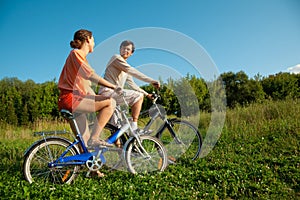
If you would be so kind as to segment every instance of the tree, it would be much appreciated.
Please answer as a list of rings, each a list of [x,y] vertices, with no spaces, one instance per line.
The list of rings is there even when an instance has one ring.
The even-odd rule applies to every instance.
[[[263,79],[262,82],[262,86],[268,98],[271,98],[275,100],[282,100],[288,98],[299,98],[300,96],[300,75],[293,74],[287,73],[279,73],[275,75],[271,75],[268,77]]]
[[[194,75],[190,76],[189,73],[186,78],[190,81],[189,82],[195,93],[198,101],[200,111],[201,110],[209,110],[210,108],[210,101],[208,101],[209,97],[209,92],[207,84],[202,78],[198,78]]]
[[[247,75],[242,71],[239,72],[235,74],[232,72],[225,73],[221,74],[221,77],[224,83],[225,87],[227,100],[227,104],[229,107],[233,107],[237,105],[237,104],[242,105],[244,105],[258,101],[263,99],[265,94],[263,90],[263,88],[259,80],[249,79]]]
[[[41,90],[42,92],[40,110],[41,108],[41,116],[44,117],[57,117],[59,116],[57,104],[59,93],[59,92],[56,82],[55,84],[55,80],[51,81],[49,81],[42,84],[41,85]]]

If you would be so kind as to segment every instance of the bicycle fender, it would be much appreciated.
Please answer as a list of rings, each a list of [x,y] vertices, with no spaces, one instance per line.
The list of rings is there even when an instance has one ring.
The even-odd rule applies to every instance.
[[[36,141],[26,149],[23,155],[23,156],[27,156],[25,155],[28,154],[31,150],[33,148],[40,143],[47,140],[47,139],[54,138],[60,139],[65,141],[70,144],[72,144],[72,143],[71,141],[67,139],[62,137],[53,136],[50,136],[46,137]],[[76,146],[75,148],[77,148]]]
[[[135,138],[134,137],[130,137],[126,142],[124,145],[123,150],[123,155],[125,158],[125,153],[127,150],[129,143],[131,143],[131,140],[132,142]]]
[[[180,119],[176,118],[171,118],[167,120],[171,123],[173,123],[175,121],[182,121]]]

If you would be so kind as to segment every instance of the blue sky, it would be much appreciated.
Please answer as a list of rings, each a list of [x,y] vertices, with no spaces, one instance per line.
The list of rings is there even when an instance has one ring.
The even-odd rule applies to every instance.
[[[207,54],[215,64],[220,73],[232,71],[237,72],[243,70],[250,78],[257,74],[266,76],[280,72],[287,72],[289,68],[295,69],[300,68],[300,0],[213,0],[209,1],[197,0],[130,0],[126,1],[108,0],[81,1],[73,0],[29,0],[25,1],[9,0],[0,0],[0,43],[2,47],[0,51],[1,58],[0,67],[0,79],[7,77],[16,77],[23,81],[30,79],[40,83],[58,78],[66,58],[70,50],[69,43],[75,31],[82,28],[91,30],[95,38],[96,46],[123,32],[146,27],[156,27],[175,31],[188,37],[203,47]],[[173,55],[167,55],[164,51],[138,50],[128,61],[134,66],[142,65],[147,66],[151,63],[173,67],[182,75],[189,73],[198,75],[186,61]],[[168,76],[167,69],[165,73],[158,73],[163,76]],[[103,58],[103,64],[111,56]],[[118,53],[118,48],[116,44],[114,53]]]

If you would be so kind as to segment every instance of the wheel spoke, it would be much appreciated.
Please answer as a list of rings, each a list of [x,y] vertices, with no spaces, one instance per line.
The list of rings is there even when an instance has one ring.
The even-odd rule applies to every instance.
[[[166,151],[160,141],[156,138],[151,136],[145,135],[140,137],[143,148],[143,149],[138,145],[136,141],[131,142],[128,146],[128,148],[126,152],[126,161],[128,165],[129,170],[133,173],[145,173],[155,171],[162,171],[166,168],[167,164],[167,156]],[[146,151],[146,155],[148,155],[149,156],[145,156],[145,152],[142,151]]]
[[[70,183],[75,177],[78,170],[78,166],[73,165],[69,165],[57,167],[49,167],[48,164],[54,160],[58,159],[58,158],[66,149],[71,143],[63,139],[59,138],[50,138],[46,140],[42,140],[36,144],[30,149],[29,153],[25,155],[24,161],[23,170],[25,177],[30,183],[35,182],[45,182],[49,181],[55,183]],[[69,156],[78,154],[78,150],[73,147],[67,152],[66,156]]]

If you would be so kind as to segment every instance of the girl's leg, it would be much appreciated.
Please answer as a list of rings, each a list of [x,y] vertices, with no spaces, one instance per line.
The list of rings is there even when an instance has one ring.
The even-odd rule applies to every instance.
[[[102,105],[99,105],[102,109],[99,111],[95,120],[94,127],[93,131],[92,131],[90,139],[95,140],[96,140],[100,138],[100,134],[104,127],[107,123],[111,117],[114,111],[115,107],[115,101],[112,99],[109,100],[101,101]]]
[[[106,124],[109,120],[113,113],[115,108],[115,102],[113,99],[107,98],[103,101],[103,97],[99,97],[102,100],[98,101],[98,96],[97,94],[94,99],[92,98],[86,98],[82,100],[76,109],[76,112],[84,112],[88,113],[92,112],[96,112],[98,111],[97,117],[96,117],[93,130],[91,134],[90,139],[95,140],[99,140],[100,136],[100,134]]]

